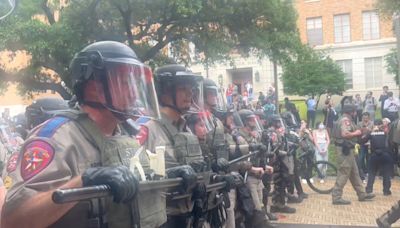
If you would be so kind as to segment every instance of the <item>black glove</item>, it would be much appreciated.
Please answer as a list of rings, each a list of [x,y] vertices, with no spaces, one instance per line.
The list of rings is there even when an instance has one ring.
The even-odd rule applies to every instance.
[[[114,202],[118,203],[122,202],[124,203],[128,202],[134,198],[138,190],[139,183],[132,172],[128,168],[124,166],[117,166],[115,167],[100,167],[88,168],[82,175],[82,180],[83,186],[88,186],[105,184],[110,186],[113,196]]]
[[[226,182],[226,186],[225,186],[224,190],[228,192],[232,189],[236,187],[236,183],[235,178],[233,175],[229,174],[225,175],[216,175],[215,179],[213,179],[217,182],[221,182],[224,181]]]
[[[207,163],[204,161],[201,160],[197,161],[193,161],[188,164],[193,168],[196,173],[205,172],[207,169]]]
[[[218,160],[212,164],[212,168],[213,172],[226,172],[224,173],[228,172],[229,166],[229,162],[224,158],[218,158],[220,159],[216,159]]]
[[[166,173],[168,178],[174,178],[181,177],[183,180],[183,188],[185,192],[187,192],[193,189],[196,185],[197,181],[197,177],[196,173],[192,167],[188,165],[182,165],[184,166],[179,166],[167,169],[166,168]]]

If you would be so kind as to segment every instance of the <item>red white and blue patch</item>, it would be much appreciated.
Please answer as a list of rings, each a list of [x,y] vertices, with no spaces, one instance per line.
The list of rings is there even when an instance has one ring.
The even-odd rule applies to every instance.
[[[54,155],[54,150],[52,146],[48,143],[44,141],[40,140],[36,140],[31,142],[26,146],[23,153],[21,161],[21,175],[24,181],[26,181],[33,177],[44,169],[50,164],[53,159]]]
[[[7,167],[6,169],[7,173],[10,173],[16,170],[17,164],[19,154],[19,150],[18,152],[14,152],[9,158],[7,162]]]

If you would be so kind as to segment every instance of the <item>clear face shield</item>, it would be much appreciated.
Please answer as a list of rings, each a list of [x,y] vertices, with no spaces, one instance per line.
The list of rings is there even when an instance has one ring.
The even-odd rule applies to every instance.
[[[103,65],[103,69],[96,69],[94,72],[94,78],[96,82],[96,88],[97,92],[100,96],[100,102],[109,110],[118,114],[122,114],[126,118],[133,118],[143,116],[147,116],[153,118],[160,118],[159,109],[153,80],[153,76],[150,68],[137,60],[133,59],[105,59]]]
[[[245,125],[250,128],[254,131],[261,132],[263,131],[263,128],[260,122],[259,121],[258,117],[255,115],[251,115],[246,118],[246,123]]]
[[[213,123],[211,121],[211,113],[207,112],[193,112],[195,113],[190,113],[186,116],[187,126],[191,129],[192,133],[196,135],[200,140],[205,140],[208,133],[212,131],[214,127]]]
[[[287,112],[286,114],[285,112],[285,118],[286,126],[291,127],[297,127],[298,125],[298,124],[295,117],[292,113]]]
[[[206,91],[204,91],[206,96],[205,99],[205,103],[207,104],[217,111],[226,111],[227,109],[225,98],[220,88],[219,88],[215,86],[208,86],[207,88],[206,86]]]
[[[175,104],[176,108],[180,110],[182,113],[191,112],[189,113],[198,112],[202,112],[204,105],[203,100],[203,96],[202,81],[200,77],[195,79],[192,78],[182,77],[182,79],[175,81]],[[179,75],[179,73],[176,74]]]
[[[230,129],[230,130],[239,129],[244,127],[244,125],[240,117],[240,116],[237,111],[233,111],[235,112],[228,113],[226,119],[226,127]]]

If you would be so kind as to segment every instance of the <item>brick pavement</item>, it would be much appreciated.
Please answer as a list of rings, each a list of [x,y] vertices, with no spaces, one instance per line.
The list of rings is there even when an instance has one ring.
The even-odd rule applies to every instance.
[[[277,214],[280,218],[278,223],[283,225],[277,227],[289,227],[296,226],[293,224],[314,224],[325,225],[323,226],[315,226],[316,227],[339,227],[329,225],[335,225],[351,227],[357,226],[366,227],[376,227],[375,219],[386,211],[398,200],[400,200],[400,181],[399,177],[392,180],[392,196],[383,196],[382,189],[382,180],[377,178],[374,185],[374,192],[376,196],[374,200],[369,202],[359,202],[357,196],[349,181],[345,187],[343,197],[344,199],[351,200],[352,204],[350,205],[332,205],[331,200],[331,195],[325,195],[314,192],[309,188],[307,184],[303,184],[304,191],[309,194],[309,198],[304,200],[301,204],[289,204],[297,209],[296,214]],[[400,222],[398,222],[391,227],[400,227]],[[314,226],[310,226],[300,226],[303,227],[315,227]]]

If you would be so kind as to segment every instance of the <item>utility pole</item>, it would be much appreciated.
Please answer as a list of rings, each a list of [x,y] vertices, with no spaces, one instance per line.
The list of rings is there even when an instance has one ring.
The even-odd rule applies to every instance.
[[[276,113],[279,113],[279,97],[278,80],[277,64],[276,60],[273,60],[273,72],[274,76],[275,92],[275,99],[276,109]]]

